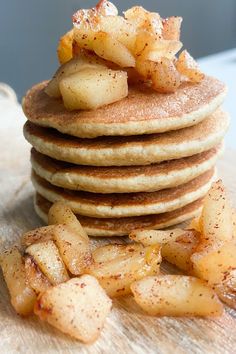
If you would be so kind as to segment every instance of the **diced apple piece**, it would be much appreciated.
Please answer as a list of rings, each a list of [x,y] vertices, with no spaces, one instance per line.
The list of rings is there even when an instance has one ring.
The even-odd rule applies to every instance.
[[[151,73],[152,85],[153,88],[159,92],[164,93],[168,93],[175,92],[180,85],[181,83],[181,76],[176,69],[175,66],[172,61],[166,58],[162,58],[160,61],[153,64],[153,69]]]
[[[78,278],[74,278],[64,283],[51,288],[46,291],[39,297],[35,306],[35,314],[39,316],[41,320],[45,320],[53,326],[65,333],[68,334],[85,343],[90,343],[95,341],[99,335],[105,322],[105,320],[111,309],[112,303],[96,279],[88,275],[84,275]]]
[[[232,240],[233,236],[233,227],[232,212],[230,202],[225,188],[221,180],[213,183],[209,191],[204,200],[201,218],[202,222],[202,237],[204,241],[210,243],[215,240],[220,240],[225,241]]]
[[[100,0],[96,6],[97,7],[95,7],[99,14],[103,16],[116,16],[118,15],[118,11],[116,7],[113,3],[106,0]]]
[[[50,287],[52,286],[47,277],[43,274],[34,260],[31,256],[26,256],[25,259],[25,269],[27,282],[29,285],[37,294],[45,291]]]
[[[99,22],[101,15],[98,10],[98,9],[94,8],[90,8],[92,9],[81,9],[74,13],[72,19],[72,20],[74,27],[80,30],[97,30]],[[99,4],[98,3],[98,8],[99,8]]]
[[[223,306],[212,289],[203,281],[193,277],[178,275],[161,275],[157,276],[151,276],[135,282],[131,286],[131,290],[134,296],[135,300],[144,311],[153,316],[220,316],[223,312]]]
[[[141,6],[135,6],[131,8],[124,12],[124,17],[137,28],[139,28],[144,24],[146,19],[147,19],[148,11],[146,10]]]
[[[61,201],[56,201],[51,207],[48,213],[48,223],[51,224],[63,224],[69,227],[76,233],[81,237],[88,243],[89,243],[89,238],[86,232],[75,215],[67,204]]]
[[[53,235],[55,231],[55,226],[53,225],[52,227],[51,225],[49,226],[41,227],[27,232],[22,236],[21,243],[23,246],[27,247],[34,243],[47,241],[53,239]]]
[[[107,262],[111,261],[116,258],[126,256],[133,253],[134,252],[143,250],[143,246],[139,244],[132,244],[128,245],[120,244],[109,244],[95,249],[92,254],[95,262],[98,263],[103,262]]]
[[[104,7],[105,3],[98,3],[97,8],[86,9],[82,9],[78,11],[74,14],[72,19],[74,27],[74,40],[78,43],[79,47],[89,50],[93,50],[93,45],[95,34],[99,31],[100,27],[100,20],[102,16],[101,12],[105,10]]]
[[[212,244],[205,246],[197,248],[196,252],[191,256],[191,260],[193,265],[194,274],[200,278],[207,280],[211,285],[214,285],[220,283],[224,277],[225,273],[236,267],[236,244],[234,240],[226,242],[220,241],[216,241]]]
[[[85,272],[97,278],[100,284],[106,291],[110,297],[116,297],[125,295],[130,293],[130,286],[134,281],[142,278],[148,275],[158,274],[161,260],[160,249],[160,245],[145,247],[136,244],[134,248],[133,245],[123,246],[124,251],[124,255],[122,255],[122,245],[117,246],[118,249],[116,254],[113,244],[113,248],[108,245],[106,250],[103,246],[102,252],[106,255],[103,255],[104,262],[96,262],[89,267]],[[98,260],[98,256],[93,256]]]
[[[60,82],[63,78],[80,71],[86,69],[92,68],[96,68],[100,69],[104,67],[105,69],[105,65],[102,60],[100,60],[97,56],[88,54],[86,55],[80,55],[80,56],[73,59],[72,59],[60,67],[59,68],[56,72],[53,77],[49,82],[46,88],[45,87],[45,92],[51,97],[59,98],[61,95],[59,84]]]
[[[87,29],[82,29],[74,27],[74,39],[76,43],[77,43],[79,47],[88,50],[93,50],[93,45],[95,35],[96,37],[96,32],[95,30]]]
[[[69,279],[69,277],[64,264],[62,260],[58,250],[53,241],[49,240],[51,241],[47,241],[30,245],[26,250],[26,254],[30,255],[39,268],[42,272],[48,279],[51,284],[54,285],[64,282]]]
[[[177,238],[176,240],[163,244],[161,251],[162,257],[170,263],[176,265],[180,269],[186,271],[190,271],[192,265],[191,261],[191,257],[197,246],[199,242],[199,234],[194,231],[185,231],[185,234]]]
[[[60,38],[57,50],[58,57],[60,64],[63,64],[67,62],[72,59],[73,55],[72,51],[73,41],[73,29],[72,29]]]
[[[163,20],[162,22],[163,26],[162,35],[165,40],[177,40],[177,42],[180,38],[181,24],[183,19],[182,18],[182,17],[173,16]]]
[[[236,269],[231,269],[233,270],[230,270],[224,274],[224,277],[221,283],[215,286],[215,290],[222,301],[232,308],[236,309]]]
[[[136,37],[135,51],[135,55],[142,60],[148,60],[157,61],[164,57],[169,59],[173,59],[176,53],[181,49],[182,45],[181,41],[168,40],[164,40],[156,36],[149,32],[145,31],[139,31]]]
[[[145,21],[141,27],[141,29],[143,29],[147,31],[149,31],[155,35],[161,36],[163,27],[162,22],[162,20],[159,14],[154,12],[148,12],[147,16]]]
[[[97,109],[97,108],[114,102],[120,100],[128,95],[127,73],[122,71],[116,71],[109,69],[86,69],[62,79],[59,84],[65,107],[70,110],[83,109],[81,110],[92,109]]]
[[[151,245],[169,243],[167,242],[175,241],[177,238],[186,234],[186,231],[182,229],[178,228],[177,229],[167,230],[133,230],[129,236],[130,239],[136,242],[142,243],[145,246]]]
[[[109,34],[110,34],[125,46],[132,52],[133,52],[135,44],[136,36],[136,30],[134,26],[130,23],[126,21],[123,17],[119,16],[107,16],[105,17],[101,17],[100,22],[100,30]]]
[[[136,64],[136,69],[139,74],[143,77],[143,79],[147,80],[151,80],[152,70],[153,72],[153,66],[154,66],[153,62],[152,62],[148,60],[137,59]]]
[[[191,256],[191,260],[193,265],[193,271],[196,276],[202,279],[207,280],[210,285],[214,287],[221,300],[236,308],[236,275],[235,271],[236,267],[236,245],[235,240],[231,241],[221,241],[215,242],[211,245],[208,245],[196,252]]]
[[[189,53],[185,50],[179,55],[179,57],[176,63],[176,67],[179,72],[183,75],[185,75],[190,81],[194,83],[198,83],[202,81],[203,80],[205,75],[201,71],[197,63]]]
[[[171,60],[166,58],[160,58],[162,59],[158,62],[147,60],[144,61],[140,59],[136,61],[136,70],[147,80],[151,80],[153,89],[161,93],[168,93],[175,92],[178,87],[180,86],[181,82],[181,76],[176,69],[175,66]]]
[[[144,56],[145,59],[153,61],[158,61],[163,57],[164,57],[173,61],[176,53],[182,48],[182,43],[178,41],[158,40],[160,41],[156,42],[154,47],[145,55]]]
[[[40,243],[47,241],[52,240],[54,241],[67,268],[72,274],[77,275],[82,274],[82,272],[92,261],[92,255],[90,250],[88,236],[87,239],[84,235],[84,232],[80,230],[81,225],[77,219],[74,223],[75,227],[73,229],[72,220],[69,221],[68,225],[64,224],[55,225],[51,225],[46,227],[39,228],[30,232],[28,232],[23,236],[22,244],[26,246],[30,246],[31,244]],[[31,258],[32,265],[33,263]]]
[[[120,42],[114,37],[112,35],[105,32],[97,32],[95,38],[94,37],[93,48],[94,52],[100,57],[115,63],[121,67],[135,67],[135,59],[134,57],[128,49]]]
[[[157,35],[161,35],[163,26],[161,18],[159,14],[154,12],[150,12],[144,9],[143,7],[139,6],[135,6],[124,12],[124,17],[138,29],[141,29],[154,34]]]
[[[68,270],[74,275],[78,275],[82,274],[86,267],[88,267],[93,261],[92,255],[90,250],[89,243],[79,234],[74,231],[70,227],[63,225],[57,225],[55,232],[53,236],[53,239]]]
[[[11,303],[14,308],[18,314],[26,316],[30,314],[33,310],[34,304],[36,300],[36,296],[35,292],[31,289],[27,283],[24,261],[18,249],[14,247],[11,249],[4,252],[0,255],[0,263],[3,273],[4,278],[8,287],[11,299]]]

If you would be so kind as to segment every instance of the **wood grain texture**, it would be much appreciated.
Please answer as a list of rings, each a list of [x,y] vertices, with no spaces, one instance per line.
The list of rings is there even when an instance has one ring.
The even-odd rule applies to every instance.
[[[62,334],[45,323],[40,321],[33,316],[28,319],[23,319],[16,315],[10,304],[7,290],[1,274],[0,279],[0,353],[64,353],[89,353],[93,354],[100,353],[158,353],[162,354],[175,353],[194,353],[198,354],[207,353],[234,353],[236,346],[236,312],[227,308],[224,315],[219,319],[153,318],[142,313],[137,307],[131,297],[115,300],[113,309],[106,322],[105,327],[98,341],[91,346],[87,346]],[[0,181],[1,185],[0,196],[0,248],[2,249],[16,242],[23,232],[41,225],[40,221],[34,212],[32,198],[33,190],[29,178],[30,171],[29,158],[29,152],[30,148],[23,138],[21,130],[24,119],[19,107],[5,101],[0,103],[0,113],[3,118],[4,125],[1,126],[0,146]],[[223,178],[224,182],[229,189],[234,204],[236,204],[236,180],[235,151],[226,151],[224,157],[219,163],[219,176]],[[112,242],[117,242],[118,239],[113,239]],[[103,243],[99,240],[94,242]]]

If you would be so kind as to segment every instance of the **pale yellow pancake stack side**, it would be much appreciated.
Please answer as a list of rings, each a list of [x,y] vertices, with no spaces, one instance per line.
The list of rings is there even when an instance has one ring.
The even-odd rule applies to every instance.
[[[131,87],[127,98],[94,111],[66,111],[61,100],[50,98],[44,91],[46,82],[36,85],[28,91],[23,101],[23,109],[28,120],[24,128],[24,136],[31,145],[32,182],[36,192],[35,199],[35,209],[40,218],[47,222],[47,213],[52,203],[58,200],[64,200],[76,214],[90,236],[125,236],[132,230],[141,228],[152,229],[169,227],[187,220],[200,213],[203,199],[215,177],[215,164],[223,149],[223,139],[229,125],[229,116],[220,109],[227,91],[224,84],[211,77],[206,77],[200,84],[183,84],[174,94],[159,94],[143,85]]]

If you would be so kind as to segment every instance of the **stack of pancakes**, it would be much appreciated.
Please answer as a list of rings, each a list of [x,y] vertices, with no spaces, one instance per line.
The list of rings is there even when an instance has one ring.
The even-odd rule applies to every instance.
[[[32,172],[32,180],[36,191],[35,208],[39,216],[46,221],[48,209],[52,203],[58,200],[66,201],[77,215],[81,223],[86,229],[89,235],[100,236],[127,235],[132,229],[143,228],[151,229],[168,227],[186,220],[197,215],[200,211],[203,198],[209,188],[214,177],[216,161],[222,149],[222,141],[229,124],[229,118],[220,108],[226,93],[225,85],[212,77],[206,77],[200,84],[185,83],[173,94],[160,94],[143,85],[130,87],[128,97],[120,101],[93,111],[67,111],[61,100],[50,98],[44,91],[47,83],[43,82],[30,89],[23,101],[23,109],[28,120],[24,128],[24,136],[33,147],[31,154]]]

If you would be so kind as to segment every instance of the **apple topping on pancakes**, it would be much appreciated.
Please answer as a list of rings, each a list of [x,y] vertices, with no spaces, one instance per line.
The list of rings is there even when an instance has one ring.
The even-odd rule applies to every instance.
[[[58,49],[58,56],[61,66],[48,84],[45,90],[49,96],[57,98],[62,97],[65,107],[69,110],[83,110],[96,109],[105,105],[121,100],[129,94],[128,85],[137,84],[146,85],[161,93],[174,93],[183,82],[198,83],[204,79],[204,75],[200,70],[196,62],[186,50],[182,51],[177,59],[176,55],[182,47],[180,40],[181,17],[171,17],[163,20],[158,13],[150,12],[138,5],[124,12],[124,16],[119,16],[116,8],[110,1],[102,0],[93,8],[77,11],[73,16],[73,29],[60,38]]]

